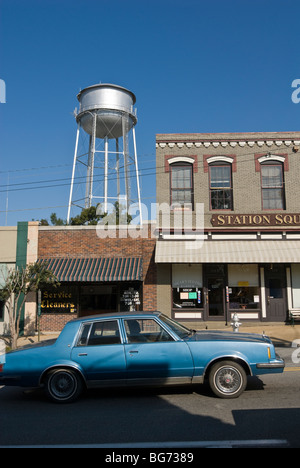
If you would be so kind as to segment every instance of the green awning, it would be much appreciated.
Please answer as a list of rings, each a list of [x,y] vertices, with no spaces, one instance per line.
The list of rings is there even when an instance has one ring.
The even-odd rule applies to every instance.
[[[53,273],[60,282],[109,282],[132,281],[142,281],[142,258],[118,258],[46,258],[37,260],[42,264],[47,263],[47,266]]]

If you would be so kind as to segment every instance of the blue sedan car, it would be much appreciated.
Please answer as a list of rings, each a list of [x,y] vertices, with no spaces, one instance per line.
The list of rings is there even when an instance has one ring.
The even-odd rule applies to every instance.
[[[97,387],[144,386],[152,385],[157,386],[187,384],[198,384],[207,379],[213,392],[220,398],[236,398],[245,390],[247,383],[247,376],[283,372],[285,362],[277,356],[272,342],[268,337],[254,334],[191,330],[157,312],[153,313],[131,313],[109,314],[76,319],[67,324],[54,344],[42,344],[8,353],[5,364],[0,366],[0,385],[28,387],[43,387],[48,397],[53,401],[59,403],[71,402],[77,399],[85,388]]]

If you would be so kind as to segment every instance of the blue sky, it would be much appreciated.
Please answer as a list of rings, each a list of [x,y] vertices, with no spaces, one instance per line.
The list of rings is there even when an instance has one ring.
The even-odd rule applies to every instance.
[[[293,80],[300,79],[299,36],[300,0],[46,0],[0,0],[0,78],[6,82],[6,103],[0,103],[0,225],[14,225],[19,221],[48,218],[52,212],[66,218],[76,131],[76,123],[72,112],[78,104],[76,96],[80,89],[100,82],[117,84],[132,90],[137,98],[138,121],[136,132],[143,201],[148,204],[155,201],[155,134],[160,133],[286,131],[300,131],[300,104],[293,104],[291,97]]]

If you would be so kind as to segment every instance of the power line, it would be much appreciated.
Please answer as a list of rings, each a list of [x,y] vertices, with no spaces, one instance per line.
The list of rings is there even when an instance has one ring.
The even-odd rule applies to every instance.
[[[7,192],[11,192],[25,190],[41,189],[62,187],[63,186],[70,185],[70,177],[66,178],[51,179],[47,180],[10,184],[9,187],[2,185],[3,189],[0,189],[0,193]],[[165,165],[159,166],[158,165],[145,168],[139,168],[139,174],[141,177],[161,174],[165,172]],[[86,183],[86,175],[84,176],[76,176],[75,179],[74,184]],[[246,163],[254,162],[252,158],[236,162],[239,166]],[[198,161],[198,169],[204,169],[204,162]],[[68,167],[71,165],[59,165],[57,166],[48,166],[48,168]],[[250,152],[248,153],[243,153],[243,156],[253,156],[257,153]],[[109,181],[117,180],[117,177],[111,174],[111,177],[108,178]],[[102,175],[99,180],[96,176],[93,182],[97,183],[102,181]],[[49,185],[30,187],[29,186],[35,184],[52,184]],[[135,174],[135,169],[129,170],[129,174]],[[153,172],[144,174],[143,171],[155,171]],[[47,166],[39,168],[40,169],[46,169]],[[5,173],[10,173],[10,171],[6,171]],[[121,179],[124,179],[124,176],[121,176]],[[14,171],[18,173],[18,170]],[[13,188],[15,187],[21,187],[19,188]],[[271,152],[274,154],[276,152]]]

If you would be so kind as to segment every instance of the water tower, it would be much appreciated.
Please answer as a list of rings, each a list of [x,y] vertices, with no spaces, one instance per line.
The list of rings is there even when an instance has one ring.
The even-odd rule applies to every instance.
[[[131,203],[138,203],[141,224],[141,202],[135,132],[135,126],[137,122],[135,105],[136,97],[132,92],[122,87],[112,84],[98,84],[86,88],[80,91],[77,97],[80,104],[79,111],[75,110],[75,115],[78,126],[77,131],[67,221],[70,222],[71,207],[88,208],[101,202],[104,212],[108,212],[108,203],[119,201],[121,205],[126,206],[127,213]],[[84,185],[84,191],[77,190]]]

